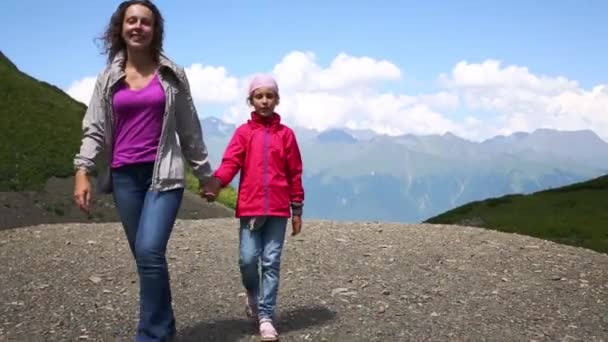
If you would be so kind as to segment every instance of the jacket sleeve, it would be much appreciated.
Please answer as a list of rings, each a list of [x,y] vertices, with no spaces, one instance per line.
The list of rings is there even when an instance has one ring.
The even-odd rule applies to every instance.
[[[296,137],[293,131],[290,130],[286,137],[286,152],[287,172],[290,189],[290,201],[292,202],[292,206],[295,205],[301,207],[304,200],[304,191],[302,183],[303,164],[299,148]]]
[[[85,170],[87,173],[91,173],[95,167],[95,160],[104,147],[105,142],[104,140],[106,113],[106,109],[103,98],[103,72],[97,78],[93,92],[82,122],[82,138],[79,151],[75,156],[73,163],[76,170],[81,169]]]
[[[227,146],[220,165],[213,175],[221,182],[219,183],[224,187],[231,183],[233,179],[243,166],[245,161],[246,143],[242,127],[236,130]]]
[[[181,86],[176,96],[176,128],[180,143],[183,155],[193,170],[194,175],[204,184],[208,182],[212,174],[212,171],[207,148],[204,142],[202,128],[192,98],[189,82],[183,68],[179,68],[179,75]]]

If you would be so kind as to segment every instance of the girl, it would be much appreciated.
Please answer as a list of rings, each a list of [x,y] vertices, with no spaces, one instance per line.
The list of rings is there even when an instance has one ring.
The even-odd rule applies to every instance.
[[[261,341],[278,341],[278,334],[273,324],[276,301],[279,284],[280,260],[288,217],[292,217],[292,235],[298,234],[301,229],[301,219],[304,196],[301,178],[302,174],[302,160],[294,132],[281,122],[281,117],[274,110],[279,103],[279,92],[277,84],[271,76],[260,75],[254,78],[250,84],[248,102],[254,109],[248,122],[238,127],[227,147],[221,164],[214,174],[217,181],[211,182],[204,189],[208,199],[212,199],[218,194],[220,187],[225,187],[232,181],[238,171],[241,171],[236,213],[236,217],[240,218],[240,255],[239,262],[243,285],[247,293],[247,312],[250,317],[258,317]],[[261,289],[259,279],[258,268],[259,259],[261,259]]]
[[[208,182],[212,174],[198,116],[193,104],[185,71],[162,54],[164,24],[160,11],[148,0],[130,0],[120,4],[113,15],[103,38],[109,65],[98,76],[92,97],[83,121],[83,136],[80,150],[74,161],[76,170],[74,196],[76,204],[85,212],[89,212],[91,204],[91,187],[89,176],[95,166],[95,160],[104,149],[107,157],[106,176],[101,185],[102,191],[112,193],[132,253],[135,259],[140,282],[140,312],[136,341],[164,341],[170,339],[176,332],[169,277],[165,255],[168,242],[182,199],[184,188],[184,156],[203,185]]]

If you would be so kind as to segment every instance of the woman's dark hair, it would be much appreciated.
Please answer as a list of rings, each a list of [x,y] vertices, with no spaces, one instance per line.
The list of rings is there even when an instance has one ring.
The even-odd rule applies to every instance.
[[[141,5],[147,7],[153,13],[154,19],[154,27],[153,36],[150,47],[155,59],[158,59],[159,55],[163,51],[162,47],[164,35],[164,20],[158,8],[150,0],[129,0],[121,3],[111,17],[110,21],[103,35],[99,38],[103,44],[103,53],[107,55],[108,63],[111,63],[117,53],[126,48],[126,44],[122,36],[122,28],[125,14],[128,8],[132,5]]]

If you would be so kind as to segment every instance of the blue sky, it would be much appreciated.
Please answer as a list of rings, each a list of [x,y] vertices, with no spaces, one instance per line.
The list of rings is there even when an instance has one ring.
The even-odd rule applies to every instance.
[[[516,66],[539,78],[546,76],[554,79],[561,76],[576,83],[576,90],[582,92],[577,106],[564,111],[601,107],[605,100],[603,90],[599,96],[590,95],[594,86],[607,84],[608,50],[605,46],[608,29],[605,21],[608,10],[608,1],[431,1],[288,1],[282,2],[157,0],[157,4],[165,16],[166,28],[165,51],[185,68],[199,62],[202,66],[224,67],[228,77],[240,79],[255,72],[270,72],[286,56],[294,51],[311,52],[318,67],[324,69],[341,53],[357,58],[368,57],[376,61],[385,60],[400,69],[399,77],[381,78],[366,89],[375,95],[392,94],[415,96],[447,92],[459,98],[458,105],[447,107],[420,100],[398,104],[408,116],[437,114],[452,123],[441,126],[467,135],[467,130],[483,130],[479,124],[473,128],[471,122],[493,116],[488,126],[497,133],[520,115],[526,117],[534,113],[522,113],[520,102],[503,107],[495,105],[497,99],[504,98],[504,91],[496,92],[492,85],[484,84],[482,95],[494,104],[466,103],[467,98],[478,96],[478,88],[473,93],[467,83],[456,81],[452,88],[436,85],[440,73],[451,74],[458,63],[480,64],[488,60],[501,61],[502,77],[510,74],[502,68]],[[67,90],[73,82],[96,75],[104,65],[104,61],[93,41],[102,31],[119,1],[57,1],[6,0],[0,13],[0,48],[22,71]],[[561,128],[591,128],[604,137],[608,136],[608,123],[601,118],[584,127],[590,116],[606,115],[606,111],[559,123],[548,119],[530,118],[524,126],[530,129],[546,124]],[[207,104],[232,120],[243,117],[230,112],[243,109],[236,104],[239,100]],[[302,111],[295,100],[296,94],[305,90],[294,88],[292,104],[287,107],[295,112]],[[368,123],[373,129],[390,123],[390,118],[376,117],[376,124]],[[548,90],[551,96],[562,101],[568,87],[558,91]],[[360,92],[343,90],[331,96],[360,96]],[[413,132],[436,132],[428,125]],[[365,116],[356,118],[364,128]],[[207,103],[200,99],[201,113]],[[412,114],[422,106],[427,111]],[[346,124],[348,113],[338,123]],[[472,116],[469,124],[463,122],[467,116]],[[522,101],[520,95],[510,101]],[[312,89],[317,95],[322,89]],[[538,96],[549,94],[541,90]]]

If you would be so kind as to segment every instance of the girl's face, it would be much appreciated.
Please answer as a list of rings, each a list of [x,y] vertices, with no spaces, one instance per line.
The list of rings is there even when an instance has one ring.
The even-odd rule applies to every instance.
[[[129,49],[140,50],[144,50],[149,48],[153,39],[154,25],[154,16],[152,11],[145,6],[141,5],[132,5],[127,8],[124,16],[122,28],[122,37]]]
[[[260,115],[264,117],[268,117],[272,115],[277,104],[278,106],[279,98],[272,88],[267,87],[263,87],[257,89],[252,93],[250,101],[256,112]]]

